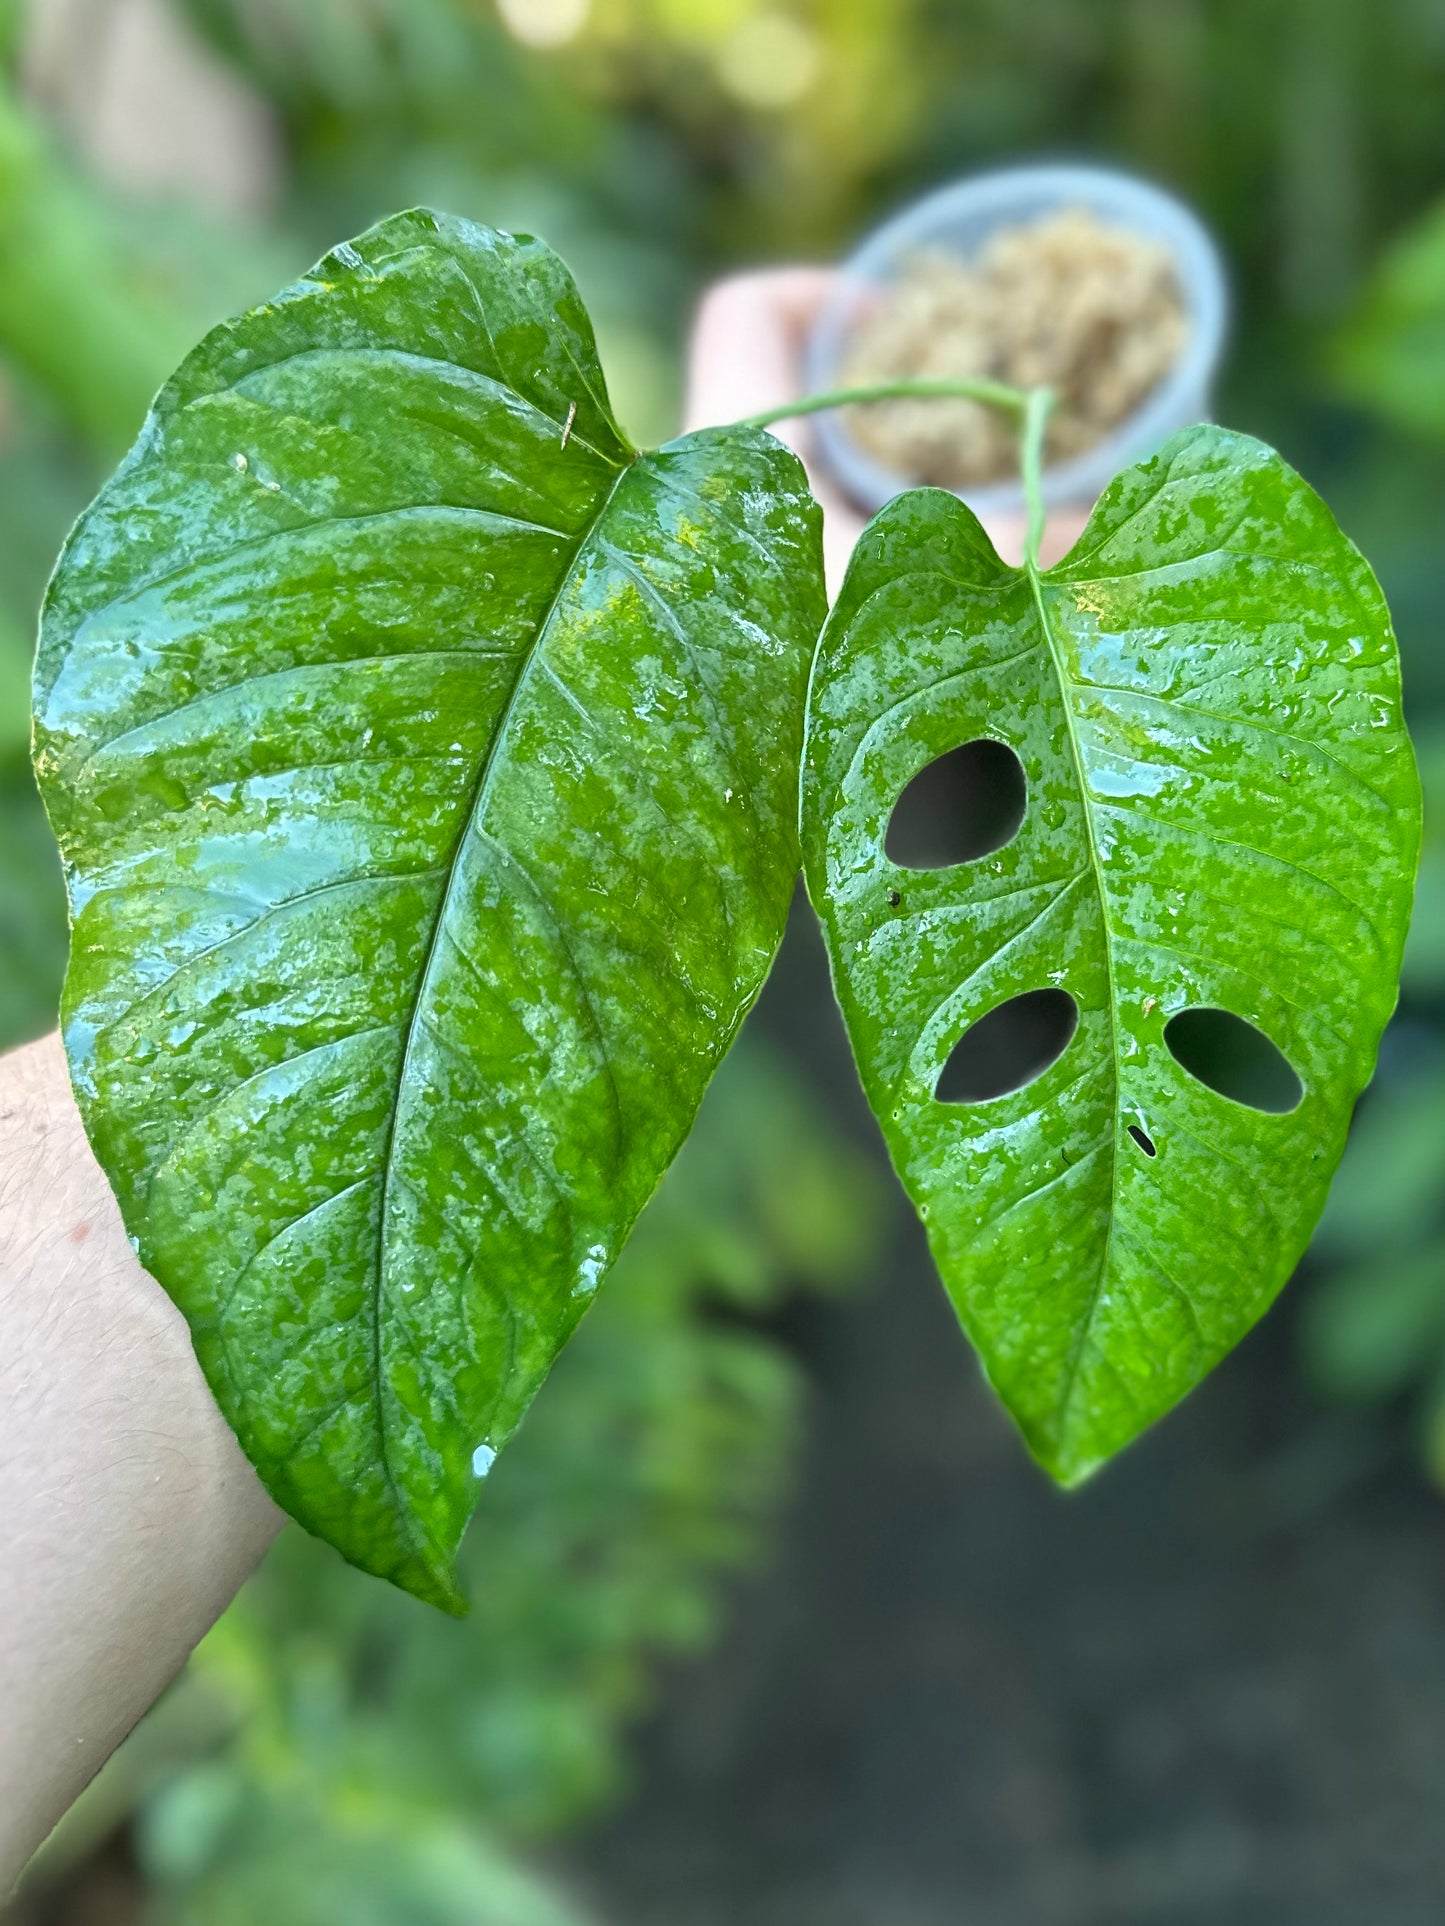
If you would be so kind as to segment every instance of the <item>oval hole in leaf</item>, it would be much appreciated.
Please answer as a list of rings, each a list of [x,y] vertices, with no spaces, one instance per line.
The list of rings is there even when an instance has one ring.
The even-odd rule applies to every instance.
[[[1004,847],[1015,837],[1023,821],[1027,798],[1026,776],[1017,754],[1005,744],[992,738],[978,738],[954,748],[930,762],[906,785],[893,808],[885,837],[884,854],[898,866],[913,869],[941,868],[979,859]]]
[[[1226,1010],[1200,1006],[1179,1012],[1165,1025],[1164,1040],[1175,1060],[1191,1075],[1217,1093],[1237,1103],[1265,1113],[1284,1114],[1295,1109],[1304,1095],[1303,1084],[1287,1058],[1259,1028]]]
[[[965,1031],[952,1050],[935,1087],[936,1100],[946,1103],[978,1103],[1017,1091],[1035,1080],[1063,1054],[1078,1027],[1079,1013],[1074,997],[1057,988],[1043,988],[1018,994],[988,1011]]]
[[[1157,1149],[1151,1137],[1141,1126],[1132,1123],[1127,1126],[1127,1132],[1131,1138],[1147,1157],[1154,1158],[1157,1154]]]

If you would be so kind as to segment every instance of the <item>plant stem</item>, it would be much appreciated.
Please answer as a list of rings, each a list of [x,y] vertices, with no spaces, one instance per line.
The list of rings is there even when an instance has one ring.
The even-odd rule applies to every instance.
[[[1055,398],[1048,388],[1023,389],[986,379],[903,377],[875,384],[831,390],[799,398],[734,423],[739,428],[767,428],[780,421],[843,406],[903,398],[967,399],[1015,412],[1020,418],[1020,475],[1027,508],[1024,567],[1036,571],[1046,518],[1042,489],[1043,452],[1046,426]]]
[[[1028,517],[1023,556],[1025,568],[1037,570],[1046,517],[1042,491],[1043,445],[1048,417],[1054,401],[1053,393],[1045,387],[1028,392],[1021,433],[1020,452],[1021,479],[1026,501]]]
[[[987,379],[906,377],[870,385],[832,390],[800,398],[738,421],[734,426],[765,428],[779,421],[843,406],[875,401],[910,398],[967,399],[1025,414],[1032,400],[1031,392]]]

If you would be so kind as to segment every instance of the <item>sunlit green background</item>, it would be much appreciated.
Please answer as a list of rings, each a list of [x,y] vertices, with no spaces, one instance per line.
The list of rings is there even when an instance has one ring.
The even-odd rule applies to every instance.
[[[65,528],[138,428],[150,393],[207,323],[270,292],[341,237],[418,200],[543,235],[569,259],[595,316],[615,399],[635,438],[664,438],[676,424],[681,340],[696,291],[730,264],[836,257],[873,218],[915,190],[1001,160],[1059,154],[1115,159],[1182,191],[1214,226],[1233,269],[1237,323],[1219,413],[1273,440],[1317,484],[1376,565],[1396,613],[1431,798],[1445,790],[1445,0],[492,0],[0,0],[0,1046],[52,1023],[66,944],[59,874],[26,767],[29,661],[37,604]],[[473,1619],[448,1625],[291,1536],[53,1844],[20,1905],[24,1920],[524,1926],[598,1918],[550,1844],[627,1793],[627,1737],[663,1657],[701,1651],[717,1636],[728,1574],[774,1543],[803,1411],[808,1347],[789,1336],[799,1300],[870,1276],[900,1233],[869,1140],[842,1123],[801,1055],[757,1035],[725,1074],[689,1150],[489,1490],[465,1557]],[[1383,1450],[1445,1484],[1445,848],[1433,817],[1404,999],[1291,1325],[1288,1368],[1320,1413],[1354,1411]],[[1237,1920],[1242,1911],[1092,1911],[991,1912],[998,1920]],[[840,1909],[815,1916],[902,1926],[924,1912]]]

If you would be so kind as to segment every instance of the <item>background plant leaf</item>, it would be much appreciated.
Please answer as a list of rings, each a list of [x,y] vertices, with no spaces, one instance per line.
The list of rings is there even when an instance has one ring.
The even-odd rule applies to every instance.
[[[1445,430],[1445,206],[1437,206],[1393,241],[1374,270],[1356,308],[1340,327],[1330,345],[1327,359],[1337,388],[1345,396],[1410,434],[1438,438]]]
[[[934,490],[901,496],[871,523],[822,637],[810,700],[803,799],[805,868],[867,1092],[965,1327],[1035,1454],[1064,1483],[1079,1480],[1182,1396],[1259,1317],[1293,1269],[1312,1229],[1395,995],[1419,839],[1419,783],[1401,716],[1397,657],[1385,606],[1370,571],[1313,492],[1268,448],[1246,437],[1201,427],[1114,480],[1072,554],[1042,577],[1003,566],[968,508]],[[882,851],[895,800],[919,771],[956,746],[986,735],[1007,743],[1023,762],[1029,801],[1018,834],[988,857],[930,871],[898,867]],[[1061,986],[1079,1008],[1074,1037],[1036,1081],[985,1103],[940,1103],[933,1092],[954,1044],[976,1020],[1014,995]],[[1223,1008],[1263,1031],[1289,1059],[1305,1090],[1291,1114],[1268,1115],[1218,1094],[1181,1068],[1164,1043],[1165,1024],[1184,1008]]]
[[[766,434],[711,430],[636,456],[612,419],[587,317],[565,268],[541,244],[419,211],[384,222],[264,307],[213,332],[168,385],[132,454],[75,531],[47,602],[37,678],[37,768],[66,859],[75,925],[64,1025],[78,1098],[141,1255],[183,1309],[217,1398],[277,1500],[357,1563],[453,1606],[452,1556],[478,1487],[689,1126],[705,1085],[761,985],[781,933],[797,857],[793,791],[807,661],[822,613],[818,517],[795,459]]]

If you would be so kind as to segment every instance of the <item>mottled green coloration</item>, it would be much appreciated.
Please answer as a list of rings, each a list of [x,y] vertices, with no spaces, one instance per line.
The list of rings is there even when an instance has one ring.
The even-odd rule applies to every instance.
[[[821,640],[810,699],[803,796],[804,862],[865,1086],[966,1330],[1039,1460],[1064,1483],[1080,1480],[1187,1392],[1266,1309],[1305,1248],[1395,996],[1419,839],[1419,783],[1401,716],[1396,645],[1375,579],[1318,499],[1270,450],[1244,437],[1201,427],[1112,483],[1073,553],[1047,574],[1004,567],[966,507],[935,490],[899,497],[868,528]],[[925,873],[896,867],[882,853],[891,807],[906,784],[937,755],[981,735],[1002,739],[1021,757],[1029,792],[1022,829],[994,856]],[[982,1104],[941,1104],[932,1093],[951,1048],[974,1021],[1015,994],[1054,985],[1073,995],[1081,1020],[1063,1054],[1027,1087]],[[1268,1116],[1212,1092],[1181,1069],[1162,1042],[1166,1021],[1188,1006],[1228,1009],[1272,1037],[1305,1084],[1292,1113]],[[1127,1132],[1132,1123],[1154,1142],[1153,1158]]]
[[[794,457],[761,432],[707,431],[637,456],[612,420],[586,314],[562,264],[542,245],[422,212],[392,218],[262,308],[212,333],[163,392],[136,448],[74,533],[47,601],[37,681],[37,767],[66,861],[75,928],[63,1023],[78,1098],[141,1256],[186,1313],[208,1381],[276,1499],[350,1558],[440,1604],[457,1605],[451,1560],[479,1486],[680,1142],[775,954],[796,868],[795,793],[807,667],[823,611],[818,514]]]

